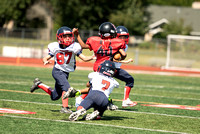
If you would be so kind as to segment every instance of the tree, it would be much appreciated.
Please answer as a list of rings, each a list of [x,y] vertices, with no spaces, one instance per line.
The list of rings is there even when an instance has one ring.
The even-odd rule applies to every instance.
[[[143,2],[139,0],[132,0],[130,1],[125,3],[123,10],[118,10],[117,13],[112,13],[110,17],[110,21],[113,22],[115,22],[116,25],[122,25],[128,28],[130,34],[137,35],[144,35],[145,31],[146,26],[147,27],[149,15],[145,10],[146,5],[148,5],[148,3]]]
[[[51,2],[54,8],[55,18],[54,17],[55,25],[54,24],[55,28],[56,29],[63,25],[66,25],[70,27],[77,27],[80,29],[85,29],[98,30],[99,25],[104,22],[109,20],[109,15],[110,17],[111,12],[116,12],[119,8],[123,1],[117,0],[108,0],[110,1],[104,0],[67,0],[69,1],[63,0],[58,0],[60,1],[55,0],[51,0]]]
[[[11,0],[1,0],[0,3],[1,6],[0,11],[0,26],[4,26],[2,25],[8,22],[8,21],[13,20],[15,21],[15,26],[18,27],[24,27],[26,23],[26,16],[25,18],[26,11],[29,7],[29,6],[33,4],[34,0],[13,0],[15,1]]]

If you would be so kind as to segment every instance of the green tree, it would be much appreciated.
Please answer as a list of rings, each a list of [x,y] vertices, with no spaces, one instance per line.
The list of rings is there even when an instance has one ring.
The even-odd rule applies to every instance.
[[[148,4],[148,3],[143,2],[139,0],[132,0],[127,2],[126,2],[124,6],[123,10],[119,10],[115,13],[112,13],[110,17],[110,21],[113,22],[115,22],[116,25],[122,25],[128,28],[130,34],[137,35],[144,35],[145,31],[144,29],[147,27],[149,15],[146,11],[145,8]]]
[[[15,26],[18,27],[24,27],[26,23],[26,16],[25,18],[26,11],[29,7],[29,6],[33,4],[34,0],[0,0],[0,26],[4,26],[2,25],[8,22],[8,21],[13,20],[15,21]]]
[[[109,17],[111,13],[115,13],[119,8],[123,1],[117,0],[72,0],[65,1],[67,0],[51,0],[51,2],[54,8],[54,14],[55,12],[54,18],[55,26],[54,24],[55,29],[56,29],[63,25],[66,25],[70,27],[77,27],[80,29],[85,29],[98,30],[99,25],[104,22],[109,20]]]

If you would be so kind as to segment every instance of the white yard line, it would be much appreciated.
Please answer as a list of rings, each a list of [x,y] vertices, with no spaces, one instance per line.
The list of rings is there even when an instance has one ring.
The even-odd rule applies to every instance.
[[[200,90],[200,88],[198,87],[190,87],[186,86],[188,87],[178,86],[171,86],[173,87],[167,86],[153,85],[135,85],[136,88],[160,88],[161,89],[166,87],[172,89],[179,89],[183,90],[181,89],[186,90]]]
[[[16,118],[29,119],[36,120],[51,121],[57,122],[72,123],[78,124],[91,125],[99,126],[108,127],[120,128],[129,129],[140,130],[147,131],[158,132],[169,133],[182,134],[186,134],[188,133],[181,132],[171,131],[163,130],[155,129],[139,128],[135,127],[119,126],[114,125],[102,124],[91,123],[81,122],[77,122],[79,121],[74,122],[61,120],[53,120],[49,119],[37,118],[26,117],[16,116],[6,115],[2,115],[4,116],[0,116],[1,117],[7,117]]]
[[[118,110],[116,111],[129,112],[134,113],[149,114],[158,115],[163,116],[176,117],[180,118],[178,117],[183,118],[189,118],[196,119],[200,119],[200,117],[185,116],[173,115],[166,114],[154,113],[144,112],[130,111],[122,110]],[[36,104],[48,105],[52,105],[63,106],[60,104],[46,103],[34,102],[26,101],[14,100],[0,99],[0,101],[4,101],[15,102],[25,103]]]
[[[192,98],[176,97],[172,97],[164,96],[150,95],[140,94],[134,93],[129,94],[134,96],[135,95],[140,96],[151,97],[164,98],[177,99],[190,100],[198,100],[199,102],[200,99]],[[117,92],[113,91],[112,94],[123,94],[125,93]]]
[[[135,113],[148,114],[156,115],[165,116],[173,117],[177,117],[180,118],[178,117],[183,118],[187,118],[196,119],[200,119],[200,117],[196,117],[186,116],[172,115],[166,114],[155,113],[143,112],[131,111],[121,110],[117,110],[115,111],[129,112]]]

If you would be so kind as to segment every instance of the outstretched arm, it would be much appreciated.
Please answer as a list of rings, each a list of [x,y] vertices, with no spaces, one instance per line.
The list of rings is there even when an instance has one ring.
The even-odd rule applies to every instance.
[[[89,49],[89,46],[83,42],[83,41],[80,36],[78,29],[79,28],[73,28],[72,32],[74,33],[77,38],[78,41],[82,48],[83,49]]]
[[[131,57],[130,59],[126,60],[122,60],[120,61],[113,59],[114,62],[117,62],[127,64],[134,61],[133,60]]]
[[[85,62],[92,61],[90,60],[95,60],[96,59],[95,55],[91,56],[89,56],[89,57],[82,54],[81,53],[78,57]]]

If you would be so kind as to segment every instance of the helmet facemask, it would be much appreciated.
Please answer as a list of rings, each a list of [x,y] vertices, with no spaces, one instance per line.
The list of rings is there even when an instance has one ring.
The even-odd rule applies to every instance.
[[[117,33],[117,38],[124,40],[127,45],[129,42],[129,33],[123,33],[125,34]]]
[[[73,33],[59,33],[61,34],[57,35],[57,39],[59,44],[63,44],[63,45],[67,46],[71,45],[74,41],[75,40],[74,35]]]
[[[117,32],[117,38],[124,40],[127,45],[129,42],[129,33],[127,28],[123,26],[119,26],[116,28]]]

